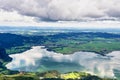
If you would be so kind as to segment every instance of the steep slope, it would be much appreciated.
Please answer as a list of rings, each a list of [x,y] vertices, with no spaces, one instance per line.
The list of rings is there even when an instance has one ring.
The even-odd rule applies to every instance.
[[[5,70],[6,69],[5,64],[11,61],[13,59],[9,57],[7,53],[6,55],[6,52],[4,48],[0,48],[0,72]]]

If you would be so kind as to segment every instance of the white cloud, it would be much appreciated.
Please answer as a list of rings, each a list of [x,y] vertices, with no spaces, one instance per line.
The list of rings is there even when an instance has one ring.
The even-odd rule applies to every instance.
[[[119,6],[120,0],[91,0],[93,1],[89,0],[0,0],[0,25],[21,26],[47,26],[54,27],[70,27],[89,28],[120,28],[120,4]]]
[[[29,16],[35,17],[42,20],[49,21],[66,21],[70,20],[72,21],[77,20],[81,21],[82,20],[97,20],[101,19],[103,20],[107,18],[107,19],[111,18],[109,19],[113,18],[113,20],[119,19],[120,15],[120,9],[119,11],[120,5],[119,6],[120,0],[91,0],[93,1],[89,0],[0,0],[0,7],[3,9],[10,11],[14,10],[18,11],[18,13]]]
[[[46,22],[42,21],[36,22],[34,18],[35,17],[30,17],[21,15],[16,12],[17,11],[9,12],[1,10],[0,13],[0,26],[33,26],[48,27],[65,27],[63,28],[67,27],[66,28],[68,27],[73,28],[71,27],[78,28],[113,28],[117,27],[115,28],[120,28],[120,22],[118,21],[89,21],[85,22],[73,21],[64,21],[50,22]]]
[[[0,22],[4,22],[2,21],[7,22],[33,22],[31,21],[35,18],[31,17],[23,16],[14,11],[15,12],[9,12],[1,10],[0,11]]]
[[[26,23],[26,25],[30,24],[35,23],[34,18],[35,17],[30,17],[21,15],[16,12],[17,11],[9,12],[2,10],[0,10],[0,25],[19,25],[17,26],[21,25],[25,25]]]
[[[120,52],[120,51],[114,51],[105,56],[103,56],[90,52],[76,52],[73,54],[68,55],[64,55],[60,53],[50,52],[45,49],[44,49],[40,46],[34,46],[33,48],[20,54],[14,54],[9,56],[13,58],[13,61],[7,64],[6,67],[9,69],[14,70],[31,71],[36,71],[40,69],[46,70],[50,70],[52,69],[57,70],[61,72],[70,72],[71,70],[80,71],[85,71],[90,72],[102,77],[115,77],[114,72],[114,70],[120,70],[120,64],[119,66],[120,60],[120,56],[119,58]],[[46,62],[49,63],[49,64],[46,64]],[[62,64],[64,64],[64,65],[63,67]],[[67,64],[65,65],[64,63],[65,63]],[[69,62],[70,64],[70,65],[68,64]],[[52,65],[49,65],[50,63]],[[79,65],[74,65],[77,64]],[[81,67],[82,65],[82,69]],[[110,57],[111,56],[113,57]]]

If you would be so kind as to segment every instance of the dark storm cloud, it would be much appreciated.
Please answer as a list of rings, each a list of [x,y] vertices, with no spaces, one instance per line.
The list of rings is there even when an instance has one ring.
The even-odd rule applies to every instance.
[[[119,6],[120,0],[88,0],[0,0],[0,8],[4,10],[11,11],[16,11],[20,14],[28,16],[33,16],[31,17],[39,18],[39,20],[48,21],[73,21],[90,20],[98,20],[102,18],[102,19],[106,19],[106,18],[111,20],[111,17],[116,18],[116,19],[120,17],[120,4]]]

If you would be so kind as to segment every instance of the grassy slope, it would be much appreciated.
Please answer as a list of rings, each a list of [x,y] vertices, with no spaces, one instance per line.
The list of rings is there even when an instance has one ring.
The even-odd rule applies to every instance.
[[[0,80],[117,80],[115,79],[105,78],[101,78],[97,76],[89,74],[90,73],[80,72],[71,72],[63,74],[61,74],[55,71],[47,71],[49,72],[39,73],[35,74],[37,73],[27,73],[21,74],[7,75],[0,74]]]

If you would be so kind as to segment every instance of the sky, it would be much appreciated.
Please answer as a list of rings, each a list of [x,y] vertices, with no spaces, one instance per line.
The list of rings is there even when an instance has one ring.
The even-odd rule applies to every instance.
[[[119,6],[120,0],[0,0],[0,25],[3,26],[40,26],[60,27],[71,27],[88,28],[120,28],[120,4]]]

